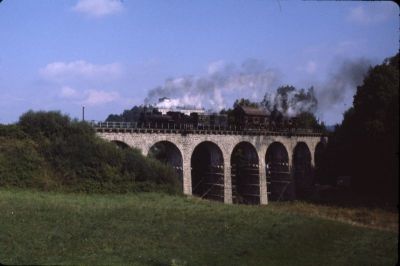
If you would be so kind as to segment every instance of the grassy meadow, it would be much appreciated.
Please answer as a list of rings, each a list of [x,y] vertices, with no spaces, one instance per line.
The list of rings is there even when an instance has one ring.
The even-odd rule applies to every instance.
[[[168,265],[395,265],[398,259],[397,248],[398,239],[397,234],[398,214],[378,210],[333,208],[299,202],[287,203],[272,203],[267,206],[257,206],[229,205],[181,196],[173,196],[162,193],[110,194],[89,194],[50,192],[14,189],[0,189],[0,262],[4,264],[93,264]]]

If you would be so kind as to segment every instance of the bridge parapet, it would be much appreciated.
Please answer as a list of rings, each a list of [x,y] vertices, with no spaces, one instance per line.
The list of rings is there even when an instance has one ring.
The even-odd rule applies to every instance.
[[[268,130],[264,128],[254,128],[248,129],[235,126],[228,126],[224,127],[220,126],[210,126],[206,127],[200,126],[195,126],[192,124],[175,124],[171,126],[166,126],[162,124],[158,125],[142,124],[134,122],[99,122],[91,121],[90,124],[97,132],[133,133],[168,134],[176,134],[185,135],[189,134],[212,135],[230,135],[267,136],[298,136],[321,137],[325,134],[314,130],[299,128],[292,128],[272,130]]]

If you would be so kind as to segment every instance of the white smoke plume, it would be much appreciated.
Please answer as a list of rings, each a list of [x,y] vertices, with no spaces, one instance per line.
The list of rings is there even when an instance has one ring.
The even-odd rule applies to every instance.
[[[275,93],[266,93],[263,100],[261,104],[267,111],[272,112],[275,110],[280,112],[283,116],[288,117],[293,117],[303,112],[307,112],[314,113],[316,110],[318,102],[314,92],[314,88],[312,86],[307,90],[303,89],[299,89],[299,90],[292,86],[282,86],[277,89]]]
[[[262,106],[266,108],[269,112],[276,110],[280,112],[285,116],[292,117],[297,115],[302,112],[318,113],[324,115],[334,112],[339,113],[343,113],[349,106],[342,104],[349,100],[355,93],[357,86],[361,85],[366,74],[371,65],[371,61],[364,58],[359,58],[344,60],[332,65],[332,70],[325,81],[321,83],[314,83],[316,87],[311,87],[307,90],[301,89],[299,90],[291,86],[283,86],[277,89],[275,93],[267,92],[263,99]]]
[[[226,63],[222,61],[215,62],[209,65],[207,74],[203,76],[186,76],[175,78],[167,79],[164,84],[151,90],[148,94],[145,100],[145,104],[157,105],[159,99],[165,97],[171,98],[167,103],[161,102],[159,107],[167,107],[188,106],[200,108],[210,109],[214,111],[218,111],[224,108],[230,107],[232,103],[226,100],[234,100],[240,98],[248,98],[254,101],[260,101],[265,93],[278,83],[279,75],[278,71],[266,67],[261,61],[254,59],[248,59],[242,63],[239,67],[233,64]]]
[[[322,114],[337,112],[343,113],[347,107],[336,108],[355,94],[357,86],[361,84],[371,64],[370,60],[363,58],[348,60],[344,60],[333,65],[333,70],[323,83],[309,82],[315,85],[306,90],[289,86],[277,88],[280,81],[280,73],[275,69],[267,68],[262,61],[255,59],[249,59],[243,62],[240,66],[222,61],[218,61],[209,65],[207,74],[200,76],[185,76],[167,79],[163,85],[150,90],[145,100],[145,104],[150,104],[159,107],[173,108],[186,106],[187,107],[203,108],[207,110],[218,111],[222,109],[231,107],[234,100],[244,98],[256,102],[261,102],[261,106],[265,107],[268,111],[277,110],[286,116],[291,117],[295,116],[302,112],[308,112]],[[159,99],[167,96],[171,100],[158,103]]]

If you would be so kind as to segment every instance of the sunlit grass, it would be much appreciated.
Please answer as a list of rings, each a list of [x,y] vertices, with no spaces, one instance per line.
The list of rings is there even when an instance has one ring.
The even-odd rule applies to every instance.
[[[308,216],[319,217],[344,222],[359,226],[378,229],[395,232],[398,232],[399,224],[399,216],[398,212],[389,211],[376,208],[357,207],[357,208],[322,205],[299,201],[293,202],[274,202],[269,205],[270,208],[278,212],[287,212],[295,214],[300,214]]]
[[[247,206],[229,205],[192,198],[154,193],[93,195],[81,194],[69,194],[1,189],[0,194],[0,262],[4,264],[84,264],[185,265],[394,265],[397,260],[397,233],[352,225],[347,222],[347,212],[338,208],[336,215],[333,209],[300,202],[292,203],[275,203],[268,206]]]

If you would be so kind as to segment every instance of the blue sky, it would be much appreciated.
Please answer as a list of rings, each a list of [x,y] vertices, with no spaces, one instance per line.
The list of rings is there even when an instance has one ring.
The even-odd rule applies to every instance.
[[[342,77],[362,65],[381,63],[384,58],[394,55],[399,50],[399,8],[392,2],[352,2],[224,0],[218,1],[149,0],[143,1],[123,0],[60,0],[22,1],[4,0],[0,5],[0,123],[11,123],[17,121],[19,116],[28,110],[59,110],[73,117],[80,117],[82,104],[86,107],[86,119],[103,120],[111,113],[120,113],[124,110],[143,103],[146,97],[150,103],[155,101],[160,94],[176,99],[181,103],[217,109],[230,106],[238,96],[260,101],[266,92],[273,93],[278,86],[289,84],[299,88],[308,88],[313,85],[319,102],[317,117],[329,124],[340,122],[344,111],[351,106],[353,95],[361,77]]]

